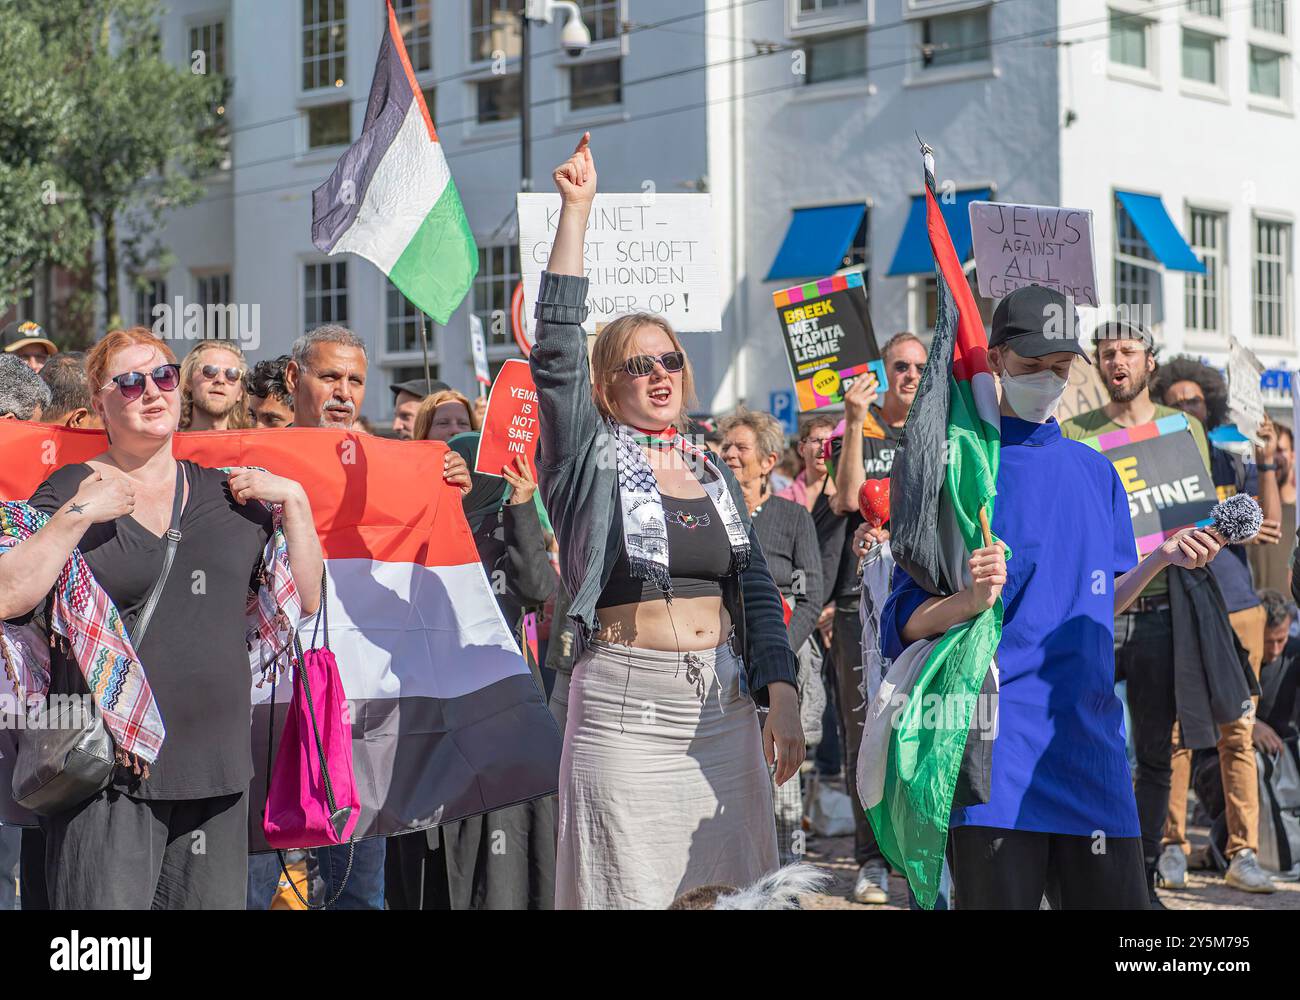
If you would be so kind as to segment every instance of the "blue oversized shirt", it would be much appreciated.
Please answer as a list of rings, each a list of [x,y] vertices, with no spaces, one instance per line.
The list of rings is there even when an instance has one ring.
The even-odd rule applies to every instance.
[[[1125,753],[1122,708],[1114,692],[1114,578],[1136,565],[1136,549],[1125,491],[1108,459],[1084,444],[1063,438],[1056,420],[1040,425],[1004,415],[1001,420],[1001,447],[992,532],[1013,551],[1003,592],[1004,624],[997,656],[1000,677],[999,724],[993,751],[990,802],[953,810],[951,824],[1090,836],[1101,830],[1108,836],[1140,836],[1131,777]],[[882,615],[881,640],[885,656],[897,657],[905,647],[900,631],[917,607],[931,596],[898,568]]]

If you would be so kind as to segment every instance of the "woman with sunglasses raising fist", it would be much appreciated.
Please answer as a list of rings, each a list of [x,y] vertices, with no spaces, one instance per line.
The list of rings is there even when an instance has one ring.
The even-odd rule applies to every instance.
[[[745,885],[778,867],[769,762],[779,785],[794,776],[805,755],[796,690],[796,661],[787,638],[780,598],[752,529],[742,493],[732,473],[685,436],[693,376],[680,340],[664,318],[645,313],[619,317],[599,332],[588,360],[582,323],[587,314],[583,243],[597,182],[587,134],[553,176],[563,202],[557,232],[537,302],[538,335],[529,358],[540,401],[539,483],[560,544],[562,573],[582,646],[567,688],[566,728],[560,775],[556,908],[663,908],[684,891],[711,883]],[[755,704],[771,708],[761,727]]]
[[[85,358],[93,405],[107,432],[108,449],[87,462],[60,467],[41,485],[28,503],[50,519],[0,558],[0,619],[49,628],[50,592],[74,553],[80,552],[94,579],[112,605],[109,616],[90,610],[93,622],[106,632],[114,608],[129,634],[147,685],[136,704],[143,720],[161,716],[162,742],[148,767],[118,746],[119,763],[105,789],[44,819],[49,900],[55,909],[244,909],[247,883],[247,793],[252,774],[246,605],[262,569],[263,554],[274,531],[270,504],[280,504],[291,572],[306,615],[319,608],[322,556],[306,494],[298,483],[261,471],[239,468],[229,473],[172,458],[172,441],[180,415],[179,370],[170,347],[143,327],[110,332]],[[50,648],[50,694],[87,695],[84,667],[63,644]],[[179,540],[169,530],[179,513]]]

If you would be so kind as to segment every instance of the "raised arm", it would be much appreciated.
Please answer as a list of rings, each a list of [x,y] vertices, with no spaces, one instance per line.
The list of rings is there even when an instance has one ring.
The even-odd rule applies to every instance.
[[[125,477],[104,478],[97,472],[92,472],[81,484],[75,497],[58,507],[44,526],[20,543],[7,550],[0,560],[0,619],[15,619],[29,614],[43,601],[56,582],[63,568],[91,525],[112,520],[134,511],[134,488]]]
[[[528,360],[539,398],[540,422],[538,468],[555,470],[590,450],[601,420],[591,396],[591,379],[582,322],[585,318],[587,287],[583,258],[585,233],[596,189],[596,174],[589,146],[589,133],[584,135],[573,155],[552,174],[563,203],[547,268],[543,273],[536,307],[537,335]]]

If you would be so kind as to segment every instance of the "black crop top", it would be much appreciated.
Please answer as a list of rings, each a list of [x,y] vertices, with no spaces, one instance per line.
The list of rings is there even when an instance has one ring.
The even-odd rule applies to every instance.
[[[670,575],[673,597],[722,596],[721,580],[729,574],[732,561],[732,551],[725,527],[709,497],[685,499],[662,495],[661,499],[666,517]],[[664,595],[653,581],[638,579],[632,575],[625,548],[622,544],[607,584],[596,602],[597,609],[661,599]]]

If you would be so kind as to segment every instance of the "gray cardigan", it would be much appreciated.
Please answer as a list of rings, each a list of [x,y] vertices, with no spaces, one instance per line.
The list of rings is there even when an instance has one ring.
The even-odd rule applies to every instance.
[[[823,590],[822,559],[813,518],[802,504],[772,495],[752,516],[756,533],[762,544],[770,572],[781,593],[790,599],[793,608],[788,630],[791,647],[797,651],[812,633],[822,609],[821,597]],[[796,584],[796,572],[803,577]]]
[[[537,457],[540,490],[559,543],[563,583],[572,599],[569,612],[585,641],[600,628],[595,607],[623,544],[614,441],[593,401],[585,335],[580,325],[586,316],[587,278],[543,272],[536,308],[537,336],[529,361],[539,398],[540,436]],[[770,575],[736,480],[725,465],[720,467],[749,535],[751,555],[748,569],[723,581],[723,597],[736,629],[735,649],[745,663],[750,688],[758,704],[767,704],[766,685],[775,681],[796,682],[796,660],[788,642],[779,593]]]

